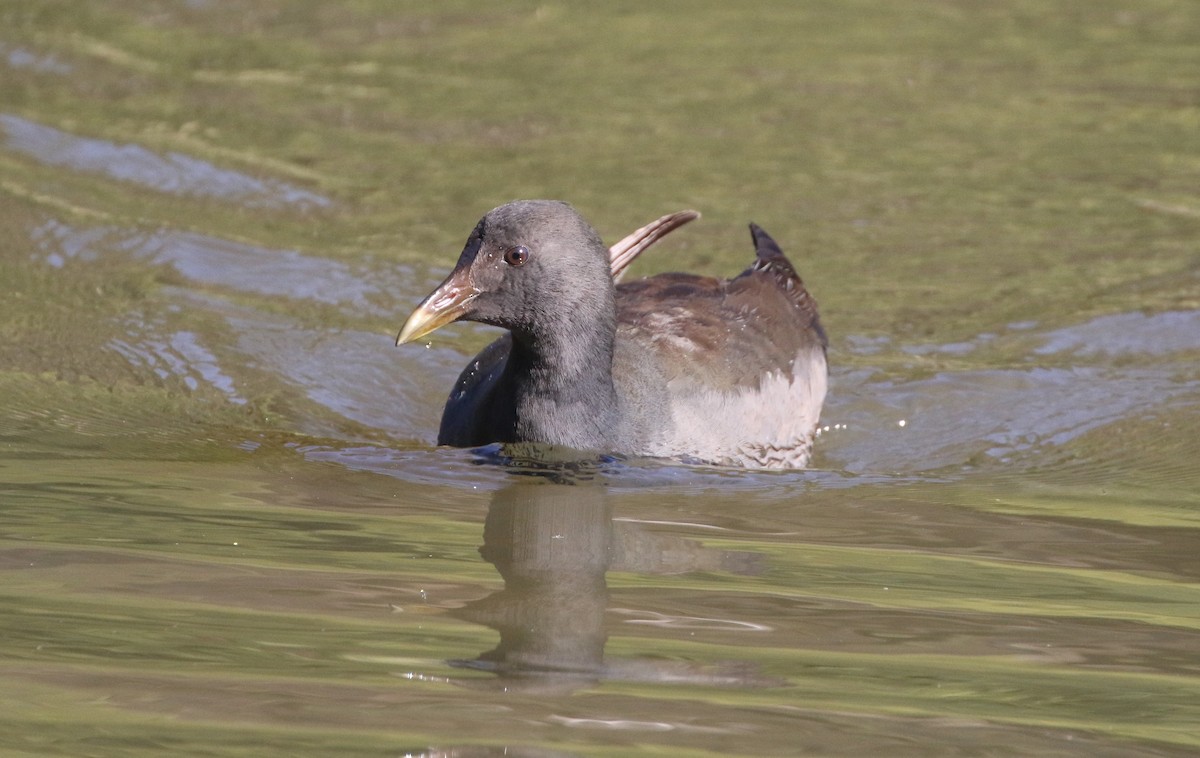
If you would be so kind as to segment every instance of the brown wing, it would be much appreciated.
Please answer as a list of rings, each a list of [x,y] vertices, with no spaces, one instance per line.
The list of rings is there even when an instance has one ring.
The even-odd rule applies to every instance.
[[[664,376],[669,380],[690,378],[714,389],[725,390],[756,386],[771,372],[790,374],[798,356],[818,351],[824,352],[827,342],[819,320],[816,304],[790,263],[770,237],[757,226],[750,225],[756,248],[756,261],[735,279],[729,281],[686,274],[666,274],[618,286],[618,323],[623,335],[649,347]]]

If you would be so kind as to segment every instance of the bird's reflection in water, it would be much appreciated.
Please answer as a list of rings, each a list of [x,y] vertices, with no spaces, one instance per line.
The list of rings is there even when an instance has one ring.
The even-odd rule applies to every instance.
[[[699,541],[649,532],[636,523],[614,522],[612,500],[604,480],[603,466],[568,464],[524,457],[508,460],[512,482],[494,493],[485,523],[481,556],[496,567],[504,581],[505,588],[453,612],[457,617],[495,629],[501,634],[498,646],[472,660],[451,660],[450,665],[493,672],[496,679],[460,681],[463,685],[568,693],[605,679],[747,687],[771,686],[780,683],[758,674],[751,664],[734,661],[706,664],[650,658],[606,659],[608,589],[605,576],[609,570],[654,574],[677,574],[692,571],[729,571],[745,574],[759,573],[764,565],[760,554],[705,548]]]

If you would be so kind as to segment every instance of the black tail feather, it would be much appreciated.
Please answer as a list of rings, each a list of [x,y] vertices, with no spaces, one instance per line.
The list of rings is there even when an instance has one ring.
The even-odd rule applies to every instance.
[[[751,222],[749,226],[755,248],[757,258],[763,261],[787,261],[780,247],[771,236],[755,223]]]

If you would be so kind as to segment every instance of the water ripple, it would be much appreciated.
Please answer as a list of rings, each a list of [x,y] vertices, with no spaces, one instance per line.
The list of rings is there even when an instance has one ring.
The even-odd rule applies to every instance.
[[[1179,352],[1200,350],[1200,309],[1147,314],[1138,312],[1114,314],[1098,317],[1087,322],[1046,333],[1043,345],[1033,351],[1038,355],[1069,353],[1079,356],[1164,355]]]
[[[7,133],[7,148],[26,154],[47,165],[103,175],[174,195],[217,198],[256,208],[276,208],[291,207],[303,210],[328,207],[332,202],[326,197],[278,180],[258,179],[238,172],[220,168],[208,162],[177,152],[169,152],[164,156],[135,144],[118,144],[105,140],[81,137],[10,114],[0,114],[0,131]]]
[[[71,66],[61,61],[52,55],[33,52],[23,47],[13,46],[0,42],[0,58],[12,68],[21,69],[27,69],[42,73],[61,75],[69,74],[74,70]]]
[[[404,266],[390,265],[381,270],[354,267],[342,262],[304,254],[293,250],[272,249],[195,233],[166,230],[143,233],[108,227],[77,228],[58,221],[48,221],[32,233],[47,263],[60,269],[70,260],[92,261],[101,257],[106,250],[129,254],[156,264],[170,266],[191,282],[228,288],[235,291],[270,297],[281,297],[347,307],[355,312],[398,317],[401,308],[383,307],[379,303],[393,301],[395,293],[410,273]]]

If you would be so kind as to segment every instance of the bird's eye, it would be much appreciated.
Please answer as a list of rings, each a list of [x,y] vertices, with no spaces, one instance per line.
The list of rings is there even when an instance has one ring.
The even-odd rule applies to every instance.
[[[528,259],[530,255],[529,249],[523,245],[519,245],[507,249],[504,254],[504,261],[508,264],[515,267],[523,265]]]

